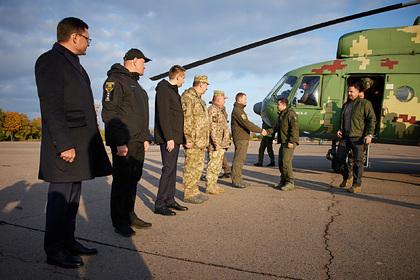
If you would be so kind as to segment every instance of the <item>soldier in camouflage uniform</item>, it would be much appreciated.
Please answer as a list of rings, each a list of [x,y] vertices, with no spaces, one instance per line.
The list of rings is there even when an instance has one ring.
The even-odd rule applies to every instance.
[[[184,202],[198,204],[208,200],[208,196],[200,193],[197,185],[204,166],[204,154],[209,142],[209,127],[207,107],[204,101],[201,97],[206,91],[208,87],[208,78],[204,75],[199,75],[194,78],[193,86],[185,91],[182,95],[181,100],[184,117],[184,129],[185,143],[184,147],[185,157],[183,182],[184,184]]]
[[[217,186],[217,182],[218,176],[221,171],[225,151],[230,145],[230,135],[227,122],[226,112],[224,108],[225,98],[224,92],[216,89],[213,96],[212,105],[208,109],[210,128],[209,160],[207,170],[207,184],[206,193],[213,194],[219,194],[224,192],[223,188]]]

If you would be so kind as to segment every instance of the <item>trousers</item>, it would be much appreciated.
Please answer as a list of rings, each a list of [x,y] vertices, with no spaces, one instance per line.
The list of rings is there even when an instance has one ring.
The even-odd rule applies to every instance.
[[[50,183],[48,191],[48,197],[46,211],[46,220],[44,240],[44,249],[47,255],[51,254],[55,254],[66,247],[66,245],[70,245],[75,241],[74,234],[76,226],[76,216],[78,211],[81,192],[81,182],[75,182],[73,183]]]
[[[157,196],[155,203],[155,208],[161,208],[166,206],[175,202],[176,181],[177,163],[180,145],[176,143],[174,148],[170,153],[166,148],[166,144],[161,144],[160,149],[162,160],[162,164],[163,164],[161,177],[159,183],[158,191]]]
[[[131,217],[134,213],[134,209],[137,189],[137,183],[141,180],[145,154],[143,142],[133,142],[128,144],[128,154],[124,157],[117,155],[117,147],[111,147],[113,162],[113,170],[112,174],[113,178],[111,192],[111,199],[110,203],[111,209],[111,216],[113,227],[131,226]]]

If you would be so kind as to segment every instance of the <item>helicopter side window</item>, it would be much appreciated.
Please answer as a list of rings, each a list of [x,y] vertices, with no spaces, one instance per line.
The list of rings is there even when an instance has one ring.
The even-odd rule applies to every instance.
[[[298,89],[296,93],[296,99],[298,104],[305,105],[314,106],[318,106],[320,94],[319,93],[320,77],[318,76],[304,76]]]

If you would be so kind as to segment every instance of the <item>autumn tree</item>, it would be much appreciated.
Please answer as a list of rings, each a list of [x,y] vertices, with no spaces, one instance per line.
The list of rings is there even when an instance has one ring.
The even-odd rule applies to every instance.
[[[41,119],[39,116],[38,118],[34,118],[30,123],[31,129],[31,139],[40,139],[41,137]]]
[[[14,112],[4,112],[3,129],[6,139],[10,139],[12,141],[16,140],[14,139],[21,140],[25,140],[30,133],[30,123],[28,118],[25,114]]]
[[[3,128],[4,118],[4,113],[2,109],[0,107],[0,141],[4,140],[6,136],[5,135]]]

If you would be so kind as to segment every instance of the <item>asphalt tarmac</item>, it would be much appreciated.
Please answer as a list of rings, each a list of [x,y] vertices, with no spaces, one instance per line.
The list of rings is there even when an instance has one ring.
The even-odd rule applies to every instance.
[[[210,197],[203,205],[187,205],[191,208],[172,217],[156,216],[153,211],[161,169],[160,149],[155,145],[147,152],[143,176],[137,188],[136,215],[154,224],[151,229],[137,230],[133,238],[124,238],[114,233],[109,216],[109,205],[111,176],[84,182],[77,224],[76,237],[85,245],[99,249],[99,255],[83,258],[85,266],[77,270],[59,268],[46,264],[43,243],[47,183],[37,180],[39,157],[39,142],[10,143],[2,142],[0,146],[0,279],[232,279],[420,279],[420,147],[372,144],[370,166],[364,173],[362,194],[352,194],[330,187],[340,185],[341,176],[330,171],[330,162],[324,158],[329,146],[310,143],[300,145],[296,150],[294,166],[297,189],[285,193],[269,186],[279,182],[278,167],[255,167],[259,142],[251,142],[243,176],[252,185],[245,189],[234,189],[229,186],[229,179],[219,180],[219,185],[227,190],[224,194]],[[180,202],[182,187],[183,150],[181,150],[178,168],[176,197]],[[231,162],[234,153],[230,150],[227,156]],[[200,180],[201,190],[206,183]],[[266,154],[265,165],[269,161]]]

